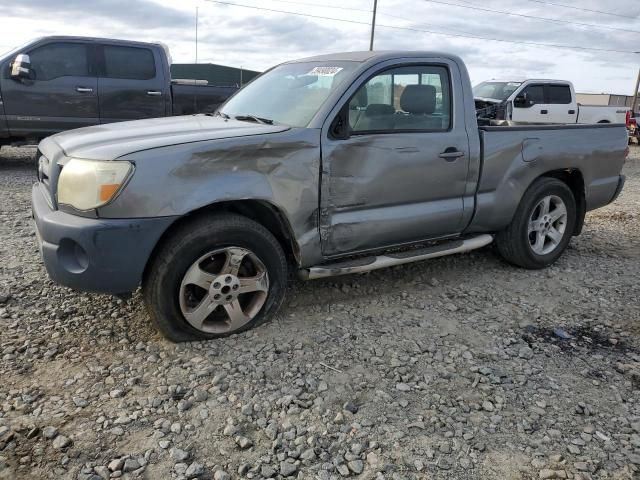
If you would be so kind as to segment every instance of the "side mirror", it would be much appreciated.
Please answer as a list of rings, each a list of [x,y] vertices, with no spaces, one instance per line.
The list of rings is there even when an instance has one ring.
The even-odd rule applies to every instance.
[[[513,102],[515,108],[527,108],[532,107],[533,103],[529,98],[528,94],[526,92],[521,94],[520,94],[515,98]]]
[[[351,133],[351,129],[349,123],[349,105],[347,102],[336,116],[332,122],[330,126],[329,133],[332,138],[340,140],[345,140],[349,138]]]
[[[10,76],[14,79],[24,79],[30,77],[31,69],[31,65],[30,58],[28,54],[20,54],[16,56],[11,65],[11,71]]]

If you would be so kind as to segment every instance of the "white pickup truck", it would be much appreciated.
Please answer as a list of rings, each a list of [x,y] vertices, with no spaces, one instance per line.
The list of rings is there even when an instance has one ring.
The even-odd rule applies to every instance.
[[[626,124],[628,108],[617,106],[592,106],[577,104],[575,91],[571,81],[530,79],[522,81],[505,81],[493,80],[483,82],[473,88],[475,102],[478,117],[494,120],[506,120],[518,123],[587,124],[605,123]]]

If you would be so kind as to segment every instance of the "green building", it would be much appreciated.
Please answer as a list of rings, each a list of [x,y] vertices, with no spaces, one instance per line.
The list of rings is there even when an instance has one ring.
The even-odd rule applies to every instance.
[[[245,84],[262,72],[209,63],[204,63],[200,64],[171,64],[171,75],[173,79],[186,79],[207,80],[210,85],[223,86],[239,86]]]

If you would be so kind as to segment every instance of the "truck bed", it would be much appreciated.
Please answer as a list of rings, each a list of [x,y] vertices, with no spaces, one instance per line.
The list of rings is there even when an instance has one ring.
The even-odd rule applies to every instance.
[[[619,173],[626,158],[627,138],[626,126],[617,124],[600,124],[596,125],[536,125],[480,126],[479,131],[481,146],[481,171],[476,191],[476,212],[469,231],[495,231],[510,221],[526,189],[537,177],[554,172],[559,175],[574,175],[583,182],[586,211],[608,204],[618,192],[620,179]]]
[[[225,101],[238,90],[238,87],[228,86],[222,86],[204,85],[196,83],[188,84],[182,83],[172,83],[171,88],[173,104],[173,115],[187,115],[197,113],[212,113]]]

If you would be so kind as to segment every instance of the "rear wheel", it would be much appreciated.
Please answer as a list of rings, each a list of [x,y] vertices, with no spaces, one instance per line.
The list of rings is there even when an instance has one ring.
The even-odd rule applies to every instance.
[[[496,236],[496,244],[502,257],[511,263],[525,268],[534,269],[543,268],[552,264],[558,259],[568,245],[576,225],[576,203],[572,192],[566,184],[557,179],[551,178],[539,178],[525,193],[510,225]]]
[[[151,264],[143,285],[143,293],[148,310],[155,325],[168,339],[175,341],[184,341],[217,338],[244,331],[273,316],[284,298],[287,274],[286,258],[280,244],[268,230],[259,224],[242,216],[226,214],[214,216],[202,216],[184,224],[162,245]]]

